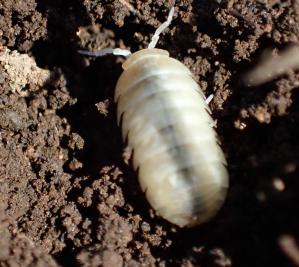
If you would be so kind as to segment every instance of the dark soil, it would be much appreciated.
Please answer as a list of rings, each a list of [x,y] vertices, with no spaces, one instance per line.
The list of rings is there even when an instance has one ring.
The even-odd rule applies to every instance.
[[[190,229],[180,229],[159,218],[149,206],[138,184],[137,176],[126,162],[125,148],[116,121],[115,106],[113,102],[114,88],[121,71],[123,59],[111,56],[95,59],[83,57],[77,53],[78,49],[94,50],[106,47],[121,47],[135,51],[146,47],[157,26],[164,21],[174,1],[130,1],[133,9],[128,5],[129,1],[69,0],[0,0],[0,255],[0,266],[223,266],[295,266],[281,248],[279,240],[285,233],[299,240],[299,182],[298,178],[299,170],[299,103],[299,74],[294,71],[255,87],[246,87],[242,81],[243,74],[255,67],[265,49],[282,50],[299,39],[299,3],[294,0],[235,1],[191,0],[176,0],[176,17],[159,42],[158,47],[168,50],[170,54],[188,66],[206,95],[215,94],[211,106],[223,148],[227,157],[231,183],[227,201],[217,217],[207,224]]]

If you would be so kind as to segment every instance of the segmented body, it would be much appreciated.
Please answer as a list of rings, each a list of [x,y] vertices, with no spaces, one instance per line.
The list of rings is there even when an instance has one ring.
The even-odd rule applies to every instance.
[[[123,139],[128,141],[128,145],[133,149],[133,164],[138,173],[140,185],[149,202],[159,215],[171,222],[182,227],[188,227],[205,222],[215,215],[222,205],[225,198],[228,186],[228,175],[226,167],[226,161],[217,140],[216,134],[213,128],[214,123],[209,113],[209,109],[205,101],[204,94],[194,80],[188,68],[177,60],[170,57],[166,50],[155,49],[144,49],[133,54],[127,59],[123,65],[124,70],[116,85],[115,100],[117,104],[117,112],[118,122],[122,128]]]

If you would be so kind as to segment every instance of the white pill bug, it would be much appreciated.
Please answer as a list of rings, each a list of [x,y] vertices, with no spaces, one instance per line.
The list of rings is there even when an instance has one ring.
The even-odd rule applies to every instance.
[[[133,161],[134,169],[138,171],[139,181],[142,189],[145,193],[148,201],[158,214],[167,220],[181,227],[189,227],[206,222],[214,216],[223,204],[228,188],[228,174],[224,155],[219,145],[214,128],[214,122],[209,113],[209,109],[205,97],[188,68],[177,60],[170,57],[167,51],[154,48],[159,38],[159,34],[170,24],[175,9],[172,8],[166,21],[156,31],[148,48],[144,49],[132,54],[128,50],[116,49],[106,49],[95,52],[80,51],[80,53],[96,56],[101,56],[107,54],[123,55],[128,57],[122,66],[124,70],[116,84],[115,99],[117,106],[117,123],[121,125],[123,138],[133,150]]]

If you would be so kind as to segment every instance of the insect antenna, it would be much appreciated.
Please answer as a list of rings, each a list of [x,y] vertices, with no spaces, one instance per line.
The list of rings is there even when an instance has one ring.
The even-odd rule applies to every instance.
[[[174,13],[174,7],[171,7],[171,8],[168,15],[167,20],[158,27],[155,32],[150,43],[149,42],[148,48],[155,48],[156,45],[159,39],[160,35],[170,24],[172,20]]]
[[[96,57],[100,57],[113,54],[113,55],[120,56],[128,57],[132,54],[131,53],[129,50],[117,48],[114,49],[110,48],[105,48],[97,51],[93,51],[79,50],[77,51],[79,54]]]

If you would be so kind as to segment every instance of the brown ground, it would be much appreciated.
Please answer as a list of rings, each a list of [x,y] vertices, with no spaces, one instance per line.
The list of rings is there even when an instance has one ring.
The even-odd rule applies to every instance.
[[[298,73],[290,71],[285,75],[255,87],[246,87],[241,81],[245,72],[255,67],[265,49],[283,50],[288,44],[299,42],[299,3],[294,0],[236,1],[176,0],[177,14],[170,28],[162,37],[158,46],[167,50],[191,69],[206,95],[215,94],[211,107],[218,122],[217,130],[228,160],[231,185],[226,203],[218,216],[208,224],[191,229],[178,229],[154,215],[138,186],[136,174],[124,162],[124,148],[116,122],[113,98],[115,84],[121,72],[122,59],[111,56],[95,59],[89,59],[78,54],[77,49],[97,49],[105,47],[122,47],[136,51],[146,46],[157,25],[164,20],[173,1],[130,1],[136,12],[129,10],[124,1],[74,0],[0,0],[0,187],[0,266],[246,266],[294,266],[279,245],[283,234],[299,237],[299,184],[298,180],[299,168],[299,114]]]

